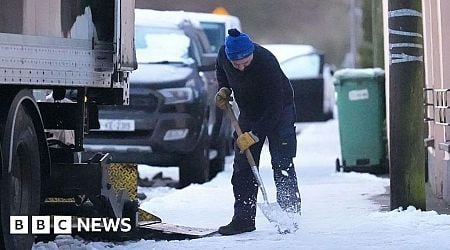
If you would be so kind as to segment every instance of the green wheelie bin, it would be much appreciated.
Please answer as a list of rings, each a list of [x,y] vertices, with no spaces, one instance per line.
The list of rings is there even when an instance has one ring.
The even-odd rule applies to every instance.
[[[341,152],[341,159],[336,158],[336,171],[340,172],[341,168],[345,172],[353,171],[357,172],[378,173],[376,174],[386,173],[388,169],[386,157],[386,127],[384,70],[378,68],[372,69],[343,69],[336,72],[334,76],[336,82],[334,82],[337,95],[337,100],[338,118]]]

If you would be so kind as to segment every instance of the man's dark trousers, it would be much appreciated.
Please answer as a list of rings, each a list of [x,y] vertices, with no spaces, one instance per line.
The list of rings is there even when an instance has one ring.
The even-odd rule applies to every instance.
[[[279,121],[275,129],[266,135],[258,134],[260,141],[252,146],[250,148],[256,163],[259,167],[260,154],[266,137],[268,138],[274,179],[277,190],[277,201],[283,209],[289,212],[300,212],[300,202],[301,202],[294,165],[292,160],[296,153],[297,143],[294,123],[295,121],[295,109],[292,104],[284,108]],[[256,212],[256,202],[258,190],[257,184],[245,155],[240,153],[239,148],[235,145],[235,158],[234,160],[232,182],[235,199],[233,220],[240,220],[254,223]],[[250,131],[252,127],[253,122],[242,115],[239,116],[239,124],[243,132]]]

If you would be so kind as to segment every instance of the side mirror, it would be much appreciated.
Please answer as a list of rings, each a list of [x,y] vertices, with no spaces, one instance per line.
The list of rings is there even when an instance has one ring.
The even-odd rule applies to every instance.
[[[215,66],[216,62],[217,54],[213,53],[206,53],[202,55],[201,62],[202,62],[200,66],[198,67],[199,71],[211,71],[215,70]]]

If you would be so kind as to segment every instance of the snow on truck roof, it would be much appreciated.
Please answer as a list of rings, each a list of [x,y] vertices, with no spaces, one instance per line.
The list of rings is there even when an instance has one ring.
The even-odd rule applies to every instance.
[[[208,22],[225,23],[227,28],[236,28],[240,29],[240,20],[235,16],[228,15],[224,15],[209,13],[188,12],[184,12],[191,20],[195,20],[199,22]]]
[[[138,25],[142,25],[154,23],[164,23],[173,24],[177,25],[185,21],[190,21],[194,26],[199,27],[201,22],[212,22],[225,23],[227,27],[240,28],[240,22],[238,18],[234,16],[214,14],[210,13],[184,12],[186,11],[163,11],[148,9],[135,9],[135,23]]]
[[[315,53],[319,53],[319,51],[314,48],[314,47],[310,45],[294,44],[263,44],[262,46],[272,52],[279,62],[281,63],[291,58],[298,56],[311,54]]]
[[[200,28],[200,23],[196,21],[191,20],[184,15],[182,11],[160,11],[148,9],[135,9],[135,24],[138,25],[161,26],[175,26],[187,21],[190,21],[195,27]]]

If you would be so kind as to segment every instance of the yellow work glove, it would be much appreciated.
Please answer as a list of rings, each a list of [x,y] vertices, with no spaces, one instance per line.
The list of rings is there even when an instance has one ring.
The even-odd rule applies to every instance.
[[[231,96],[230,98],[231,92],[230,88],[222,87],[216,94],[215,98],[216,106],[223,110],[227,109],[226,108],[227,102],[228,104],[231,100]]]
[[[251,146],[258,142],[259,140],[259,138],[250,131],[251,132],[246,132],[242,134],[237,138],[236,142],[238,146],[242,153]]]

